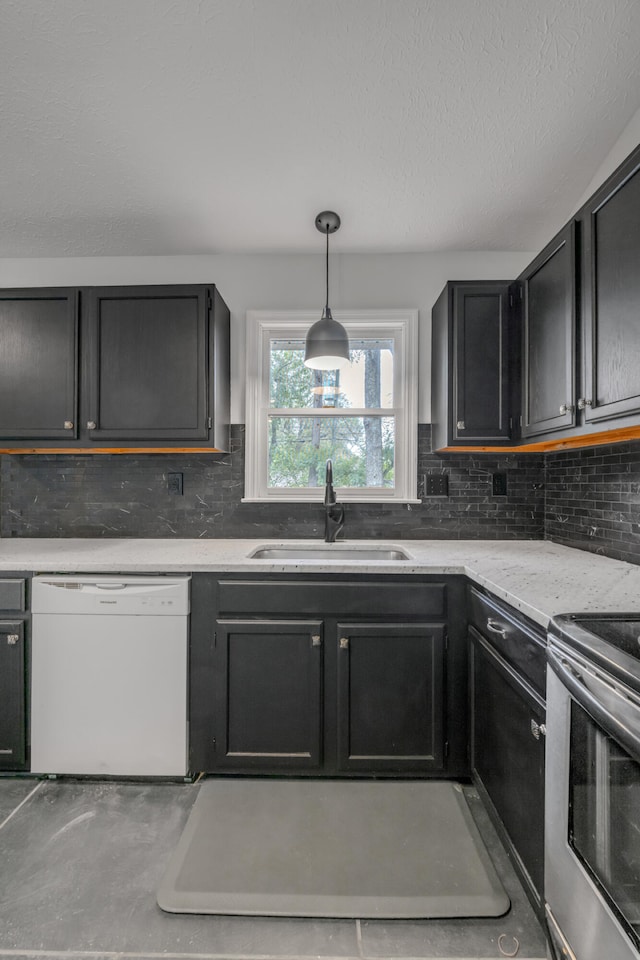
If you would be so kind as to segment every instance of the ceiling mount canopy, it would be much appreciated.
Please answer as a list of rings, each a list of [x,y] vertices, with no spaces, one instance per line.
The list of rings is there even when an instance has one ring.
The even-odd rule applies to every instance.
[[[348,334],[342,324],[333,319],[329,305],[329,236],[338,230],[341,222],[339,216],[334,211],[323,211],[316,216],[315,221],[316,228],[326,235],[326,301],[322,316],[309,330],[306,339],[304,364],[313,369],[335,369],[350,363]]]

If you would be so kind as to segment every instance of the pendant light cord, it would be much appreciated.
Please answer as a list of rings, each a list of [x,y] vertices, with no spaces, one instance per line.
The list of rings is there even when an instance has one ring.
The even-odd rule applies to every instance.
[[[329,307],[329,226],[327,223],[326,234],[326,296],[325,315],[327,314]]]

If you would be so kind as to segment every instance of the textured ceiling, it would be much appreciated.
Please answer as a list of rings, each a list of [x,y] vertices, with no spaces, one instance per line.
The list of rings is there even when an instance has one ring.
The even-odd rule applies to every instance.
[[[0,257],[188,254],[239,251],[317,251],[322,242],[312,224],[317,211],[329,207],[339,211],[344,224],[331,249],[347,251],[531,250],[541,246],[574,210],[583,190],[640,103],[640,3],[636,0],[0,0]]]

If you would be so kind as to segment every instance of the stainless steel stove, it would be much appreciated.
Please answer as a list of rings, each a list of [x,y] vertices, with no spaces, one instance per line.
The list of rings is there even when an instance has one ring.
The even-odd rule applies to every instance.
[[[617,615],[568,615],[555,618],[550,625],[548,650],[545,860],[545,901],[550,934],[557,956],[585,960],[637,960],[640,956],[640,613]]]

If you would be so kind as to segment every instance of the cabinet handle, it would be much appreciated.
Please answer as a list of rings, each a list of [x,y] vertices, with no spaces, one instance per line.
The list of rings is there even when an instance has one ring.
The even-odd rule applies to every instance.
[[[20,638],[19,634],[7,634],[6,637],[8,645],[16,645]]]
[[[490,618],[487,619],[486,627],[489,632],[496,634],[504,638],[507,636],[506,629],[503,627],[496,621]]]
[[[13,749],[5,748],[1,749],[0,750],[0,755],[12,755],[13,753]]]
[[[464,420],[458,420],[456,424],[456,426],[458,430],[462,430],[466,429],[465,422]]]
[[[98,427],[97,426],[96,422],[92,420],[89,420],[86,425],[88,430],[94,430]]]
[[[341,637],[339,641],[340,650],[341,649],[347,649],[349,646],[349,638],[347,637]]]
[[[546,727],[544,723],[538,724],[536,720],[532,718],[530,722],[530,726],[531,732],[533,736],[536,740],[540,740],[540,738],[546,736]]]
[[[587,408],[592,406],[593,401],[591,399],[583,398],[578,398],[577,404],[578,410],[583,410]]]
[[[574,406],[570,404],[564,403],[559,406],[559,413],[562,415],[574,412]]]
[[[312,645],[313,647],[317,647],[321,645],[321,636],[319,635],[312,635],[311,637]]]
[[[65,420],[64,423],[64,429],[67,430],[71,430],[75,427],[73,421],[69,420]]]

